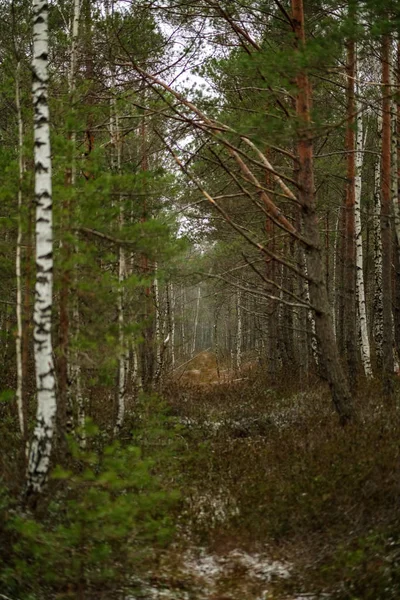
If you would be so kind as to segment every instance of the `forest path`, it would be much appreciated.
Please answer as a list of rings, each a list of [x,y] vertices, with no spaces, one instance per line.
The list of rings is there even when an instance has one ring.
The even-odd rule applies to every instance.
[[[171,556],[157,571],[157,576],[152,579],[152,583],[144,587],[139,595],[131,596],[129,600],[291,600],[321,600],[324,596],[316,596],[305,593],[297,593],[289,595],[284,591],[291,576],[293,566],[288,563],[273,559],[266,553],[248,552],[238,548],[222,554],[211,553],[202,548],[194,548],[182,554],[176,553],[171,563]]]
[[[205,443],[203,457],[196,457],[200,465],[188,481],[186,502],[177,546],[168,551],[154,570],[142,595],[135,596],[130,600],[317,600],[316,596],[303,592],[303,585],[297,581],[302,569],[297,563],[297,550],[286,553],[283,549],[251,538],[242,528],[230,528],[241,513],[238,500],[246,484],[241,478],[255,466],[251,461],[264,446],[272,431],[288,430],[303,417],[302,406],[306,395],[298,393],[280,400],[274,390],[265,385],[252,389],[248,371],[240,372],[226,371],[225,380],[218,381],[216,359],[213,353],[206,351],[196,356],[176,378],[178,385],[171,399],[178,425],[183,427],[183,436],[195,455],[198,449],[197,442]],[[244,471],[235,471],[235,466],[221,456],[230,450],[234,453],[233,461],[239,464],[241,453],[245,458]],[[212,540],[211,544],[197,545],[202,538]],[[256,470],[256,478],[265,476],[265,470]],[[247,364],[243,369],[251,369],[253,365]]]
[[[242,380],[245,376],[247,371],[253,367],[252,363],[247,363],[242,366],[240,375],[233,369],[227,366],[226,361],[218,360],[216,354],[209,350],[201,351],[191,359],[176,369],[175,378],[178,382],[184,384],[207,385],[207,384],[214,385],[221,383],[233,382],[235,379]]]

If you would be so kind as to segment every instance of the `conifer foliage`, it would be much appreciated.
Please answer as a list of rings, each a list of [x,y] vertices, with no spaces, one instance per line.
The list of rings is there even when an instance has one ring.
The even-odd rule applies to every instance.
[[[64,524],[72,538],[78,517],[68,489],[86,515],[102,513],[93,495],[104,485],[104,500],[112,516],[120,510],[128,521],[119,538],[131,560],[130,531],[135,529],[154,540],[150,517],[140,530],[146,488],[153,495],[156,522],[170,524],[158,500],[164,498],[172,512],[177,497],[162,490],[174,477],[146,438],[155,431],[168,438],[168,408],[157,403],[177,389],[217,389],[259,379],[273,386],[288,380],[300,389],[319,384],[339,427],[358,423],[359,390],[366,386],[387,406],[396,398],[400,356],[400,200],[399,196],[400,70],[400,10],[394,1],[349,0],[344,6],[328,1],[284,0],[163,0],[119,2],[112,0],[32,0],[4,0],[0,5],[0,410],[7,433],[0,475],[9,461],[18,475],[13,486],[4,474],[7,501],[33,512],[13,521],[13,531],[18,537],[25,523],[49,548],[53,539],[60,547]],[[95,590],[95,553],[115,555],[109,521],[104,537],[93,525],[94,550],[77,537],[72,542]],[[34,519],[58,490],[69,508],[52,531]],[[124,481],[138,517],[130,517],[118,481]],[[74,593],[86,587],[78,568],[74,572]],[[153,407],[159,423],[153,423],[148,407]],[[6,585],[19,589],[13,574]],[[65,547],[60,561],[69,564]],[[21,534],[21,548],[30,541]]]

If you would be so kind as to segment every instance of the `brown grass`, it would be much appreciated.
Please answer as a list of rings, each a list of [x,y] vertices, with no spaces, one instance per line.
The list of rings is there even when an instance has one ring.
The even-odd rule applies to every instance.
[[[357,400],[357,420],[345,428],[341,427],[332,408],[328,390],[322,384],[315,384],[301,393],[288,389],[271,388],[260,374],[246,381],[216,386],[171,387],[168,397],[172,412],[190,424],[187,433],[191,449],[191,460],[188,469],[188,498],[190,527],[196,531],[200,541],[219,551],[235,546],[257,549],[268,544],[282,557],[298,564],[299,578],[291,581],[307,580],[306,589],[325,590],[347,600],[395,598],[392,582],[400,579],[400,565],[397,570],[398,543],[388,541],[400,538],[400,412],[395,403],[389,406],[382,403],[379,385],[375,383],[360,389]],[[201,496],[201,519],[197,499]],[[226,512],[225,518],[217,517],[221,510]]]

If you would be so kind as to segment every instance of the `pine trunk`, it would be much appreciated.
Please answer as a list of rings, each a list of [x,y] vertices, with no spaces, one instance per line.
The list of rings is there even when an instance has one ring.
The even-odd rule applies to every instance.
[[[345,424],[353,415],[352,400],[349,387],[341,365],[332,324],[332,319],[324,274],[324,270],[315,201],[313,165],[313,139],[310,124],[311,89],[307,74],[300,69],[296,78],[297,87],[296,110],[300,123],[298,137],[298,146],[299,169],[298,176],[300,187],[299,197],[302,207],[302,213],[305,237],[310,241],[310,245],[306,247],[306,259],[309,278],[310,298],[315,310],[316,332],[321,351],[321,358],[326,376],[330,385],[334,405],[339,415],[341,423]],[[303,0],[292,0],[292,19],[298,48],[304,47],[305,42]]]

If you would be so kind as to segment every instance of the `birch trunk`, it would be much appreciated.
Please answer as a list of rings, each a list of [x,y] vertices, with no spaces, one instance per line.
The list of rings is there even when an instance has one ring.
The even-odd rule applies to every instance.
[[[394,226],[397,244],[397,251],[400,257],[400,211],[398,197],[398,177],[397,142],[398,144],[397,135],[398,120],[397,113],[397,102],[396,98],[392,98],[391,101],[391,188],[392,204],[394,219]],[[394,90],[396,85],[396,79],[395,70],[392,63],[390,72],[391,82]]]
[[[126,354],[124,328],[124,304],[123,285],[125,277],[125,251],[120,247],[119,252],[118,279],[119,284],[118,293],[118,303],[117,307],[118,315],[118,336],[119,348],[118,371],[118,384],[117,407],[117,417],[114,431],[115,435],[122,428],[125,412],[125,401],[126,379]],[[120,224],[123,218],[120,215]]]
[[[175,364],[175,294],[174,287],[171,282],[168,286],[167,291],[169,299],[169,325],[171,340],[171,367],[173,371]]]
[[[242,311],[240,306],[241,296],[240,290],[237,290],[236,295],[236,304],[237,320],[236,343],[236,370],[239,371],[241,367],[242,359],[242,353],[241,355],[242,347]]]
[[[345,346],[349,378],[355,383],[357,378],[357,341],[356,302],[356,255],[355,232],[355,178],[356,174],[355,155],[355,92],[356,58],[355,41],[350,37],[347,43],[347,62],[346,67],[347,81],[346,88],[347,110],[346,133],[347,169],[347,181],[345,207],[345,216],[346,220],[344,253],[345,269],[345,308],[344,312],[345,324]],[[354,7],[349,3],[349,17],[354,19]]]
[[[375,167],[373,207],[374,205],[373,216],[374,242],[374,294],[373,311],[374,315],[373,328],[375,348],[376,365],[379,372],[382,368],[383,360],[383,298],[382,275],[382,246],[381,223],[381,161],[378,157]],[[380,117],[378,120],[378,137],[381,138],[381,131],[382,121]]]
[[[144,392],[149,392],[153,389],[155,374],[154,332],[154,302],[151,290],[151,286],[146,285],[144,292],[143,304],[144,308],[144,320],[146,321],[143,331],[143,340],[141,348],[141,368],[142,384]],[[147,137],[147,128],[144,114],[140,122],[141,143],[141,169],[144,174],[148,172],[149,167]],[[150,216],[146,194],[146,183],[144,183],[144,194],[143,198],[141,222],[146,223]],[[144,278],[150,277],[150,267],[147,253],[142,253],[141,258],[141,271]]]
[[[390,54],[390,36],[384,35],[382,43],[382,87],[383,101],[382,108],[383,112],[382,133],[382,177],[381,222],[382,248],[382,276],[383,302],[383,374],[384,391],[387,396],[392,396],[393,352],[392,309],[392,256],[391,213],[391,125]]]
[[[400,222],[399,207],[399,191],[400,147],[399,143],[400,129],[400,101],[397,94],[397,98],[393,101],[392,154],[392,163],[394,170],[392,181],[393,189],[393,207],[395,218],[396,235],[398,228],[396,222],[396,212]],[[397,356],[400,357],[400,243],[397,234],[396,247],[394,261],[394,279],[393,290],[394,300],[393,304],[395,331],[394,337]],[[400,74],[399,70],[400,64],[400,41],[398,40],[396,45],[396,49],[393,64],[397,66],[392,68],[393,78],[393,85],[398,86],[400,82]]]
[[[201,288],[199,285],[198,290],[197,299],[196,303],[195,316],[194,324],[193,339],[191,355],[193,358],[196,349],[197,335],[198,324],[199,312],[200,302]]]
[[[32,63],[33,81],[32,87],[34,111],[34,147],[36,222],[36,274],[34,316],[34,351],[36,375],[37,401],[37,409],[36,424],[30,449],[26,489],[27,495],[41,493],[49,470],[57,407],[52,342],[53,241],[52,236],[52,186],[50,132],[48,94],[48,3],[44,0],[33,0],[33,59]]]
[[[161,373],[161,363],[162,359],[161,354],[162,354],[161,343],[161,316],[160,297],[158,280],[157,273],[157,263],[155,263],[154,268],[154,277],[153,288],[154,292],[155,314],[155,341],[156,349],[155,347],[156,355],[156,380],[159,380]]]
[[[181,320],[181,358],[186,358],[186,336],[185,319],[186,297],[186,291],[182,284],[181,288],[181,292],[180,296],[181,306],[180,316]]]
[[[311,332],[311,344],[310,342],[312,354],[316,366],[318,367],[319,363],[318,348],[318,344],[316,330],[316,324],[314,315],[312,310],[307,310],[307,317],[309,325],[309,329]],[[304,292],[306,303],[311,303],[310,294],[310,288],[307,280],[308,276],[307,262],[303,261],[303,267],[305,278],[305,286]]]
[[[74,388],[76,405],[77,405],[77,418],[79,430],[79,443],[81,448],[86,448],[86,433],[85,429],[86,419],[86,407],[82,389],[81,372],[81,368],[79,362],[79,357],[77,352],[75,352],[74,363],[71,367],[71,377]],[[80,331],[80,317],[78,299],[75,297],[73,308],[73,316],[75,327],[75,335],[78,339]],[[70,404],[72,407],[72,398],[70,398]]]
[[[23,327],[22,322],[22,292],[21,269],[22,222],[22,191],[24,171],[23,146],[23,126],[20,97],[20,62],[18,62],[16,76],[16,102],[18,125],[18,160],[19,174],[18,197],[18,228],[16,254],[16,282],[17,286],[16,303],[17,330],[16,339],[16,352],[17,380],[16,397],[19,423],[22,439],[25,440],[26,430],[26,417],[23,396],[24,373],[23,369],[22,350]]]
[[[118,304],[117,308],[118,314],[118,334],[119,348],[118,371],[118,396],[117,403],[118,405],[115,432],[116,434],[122,427],[125,414],[125,404],[127,371],[127,353],[125,337],[124,284],[126,273],[126,257],[124,248],[120,245],[119,252],[118,275]],[[111,132],[113,137],[113,150],[112,155],[115,155],[115,161],[114,170],[119,176],[121,173],[121,151],[122,153],[119,125],[119,115],[115,99],[112,100],[111,113],[113,119],[110,123],[113,127]],[[124,224],[124,211],[121,196],[119,199],[119,227],[121,231]],[[115,79],[113,74],[112,88],[114,95]]]
[[[337,291],[339,283],[338,271],[337,267],[339,250],[340,231],[341,211],[340,207],[339,207],[336,218],[335,233],[334,253],[333,257],[332,278],[334,284],[331,289],[331,305],[333,325],[335,339],[337,338],[336,333],[336,324],[337,302]]]
[[[117,304],[118,336],[118,344],[119,350],[117,380],[117,415],[114,430],[115,436],[119,431],[123,424],[125,413],[125,402],[127,375],[127,352],[124,329],[125,328],[124,299],[124,283],[126,275],[127,263],[126,256],[124,248],[120,245],[118,253],[118,281]],[[114,176],[121,174],[121,154],[122,150],[121,145],[121,138],[119,122],[119,114],[116,99],[116,84],[115,67],[113,64],[111,68],[110,111],[109,123],[110,135],[110,149],[111,171]],[[124,210],[121,195],[118,199],[119,214],[118,223],[119,230],[122,230],[124,225]],[[105,4],[105,11],[108,20],[112,17],[113,5],[113,0],[111,4],[107,1]]]
[[[367,378],[371,378],[373,376],[371,363],[366,310],[366,301],[364,280],[362,230],[361,213],[362,172],[364,150],[363,127],[363,117],[360,102],[357,102],[357,126],[356,149],[356,166],[355,189],[355,224],[356,246],[356,292],[358,308],[361,348],[361,358],[364,371]]]
[[[81,370],[78,353],[75,349],[73,364],[68,366],[70,366],[72,386],[69,390],[68,405],[72,411],[73,401],[72,392],[74,395],[77,408],[77,416],[79,431],[79,443],[82,448],[86,447],[86,434],[85,430],[86,414],[85,400],[83,394],[81,376]],[[75,103],[76,89],[76,75],[78,56],[78,47],[82,0],[74,0],[74,7],[72,23],[71,52],[69,79],[69,92],[71,105]],[[75,338],[79,340],[80,328],[80,316],[78,296],[76,292],[77,282],[77,273],[75,268],[72,274],[73,286],[75,290],[72,312],[75,329]],[[72,155],[71,166],[71,187],[75,186],[76,178],[76,166],[75,157]],[[71,145],[74,153],[76,144],[76,133],[74,129],[71,134]],[[75,246],[75,255],[78,251]]]
[[[219,310],[215,309],[214,312],[213,336],[214,337],[213,342],[215,356],[216,362],[216,367],[218,383],[220,383],[221,376],[220,369],[220,359],[219,344],[218,335],[219,331],[218,328],[219,314]]]

